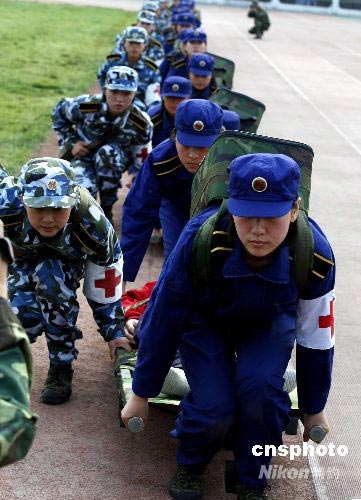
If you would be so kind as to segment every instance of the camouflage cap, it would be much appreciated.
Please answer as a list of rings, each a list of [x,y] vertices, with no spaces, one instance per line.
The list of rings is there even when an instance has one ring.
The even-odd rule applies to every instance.
[[[114,66],[109,69],[107,73],[104,87],[113,90],[118,90],[122,91],[133,92],[137,91],[138,85],[138,72],[132,68],[125,66]]]
[[[40,158],[32,159],[23,166],[20,180],[23,187],[23,202],[25,206],[32,208],[70,208],[78,203],[78,194],[75,188],[77,187],[74,176],[74,171],[71,165],[68,161],[57,158],[44,157]]]
[[[148,34],[146,29],[140,26],[131,26],[127,28],[126,29],[124,35],[124,40],[129,42],[140,43],[147,43],[148,41]]]
[[[154,12],[150,11],[142,10],[138,13],[137,17],[137,21],[138,21],[144,24],[154,24],[156,20],[156,16]]]
[[[157,11],[159,7],[159,3],[156,1],[145,1],[142,6],[142,10],[152,11],[155,12]]]

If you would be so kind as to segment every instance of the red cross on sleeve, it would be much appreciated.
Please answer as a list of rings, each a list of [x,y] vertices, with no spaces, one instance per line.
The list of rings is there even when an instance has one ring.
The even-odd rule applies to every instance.
[[[320,316],[319,319],[319,328],[331,328],[331,339],[334,335],[334,300],[333,298],[330,302],[330,314],[325,316]]]
[[[144,147],[136,154],[136,158],[139,159],[141,159],[142,163],[145,161],[149,153],[148,149],[145,147]]]
[[[121,282],[121,275],[116,276],[115,269],[109,269],[105,271],[105,279],[99,279],[95,280],[95,288],[103,288],[105,293],[105,298],[114,297],[116,288]]]

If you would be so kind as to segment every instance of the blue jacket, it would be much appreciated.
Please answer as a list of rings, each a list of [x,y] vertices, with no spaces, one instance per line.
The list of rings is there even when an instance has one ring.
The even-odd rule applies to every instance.
[[[148,111],[150,117],[154,127],[153,132],[152,143],[152,147],[154,148],[166,139],[169,139],[171,133],[174,128],[174,118],[170,117],[163,104],[159,103],[151,107]]]
[[[140,345],[137,364],[133,380],[133,392],[142,397],[151,397],[158,394],[183,336],[193,331],[201,324],[241,339],[242,333],[262,332],[266,335],[270,328],[276,328],[281,332],[294,330],[297,343],[297,373],[299,404],[303,411],[310,414],[319,413],[324,407],[330,390],[334,337],[332,310],[334,297],[335,268],[332,250],[326,238],[316,223],[310,220],[315,246],[315,261],[308,285],[300,297],[290,272],[290,252],[286,242],[281,246],[272,264],[262,271],[256,272],[250,269],[244,259],[243,247],[237,237],[233,250],[221,261],[214,261],[212,272],[214,279],[209,285],[200,289],[194,287],[191,269],[192,243],[199,227],[216,210],[210,207],[188,222],[165,266],[145,312],[140,332]]]
[[[135,180],[125,200],[123,207],[121,245],[124,257],[124,281],[134,281],[147,249],[151,234],[158,221],[161,205],[167,204],[167,209],[178,223],[168,229],[176,233],[171,235],[173,240],[177,240],[179,235],[189,218],[191,198],[191,187],[194,176],[185,169],[179,160],[174,142],[168,139],[156,147],[147,158]]]

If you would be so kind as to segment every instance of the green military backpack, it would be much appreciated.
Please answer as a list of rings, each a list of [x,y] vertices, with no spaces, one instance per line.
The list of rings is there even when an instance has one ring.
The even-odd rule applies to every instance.
[[[235,63],[231,60],[221,56],[208,52],[207,53],[214,58],[214,65],[213,74],[216,81],[218,87],[225,87],[232,90],[235,67]]]
[[[291,250],[291,271],[299,292],[306,286],[313,267],[314,251],[314,245],[312,232],[308,222],[308,213],[311,184],[312,163],[314,154],[311,147],[302,143],[243,132],[224,132],[214,142],[196,174],[193,181],[192,187],[191,218],[211,205],[217,204],[220,208],[205,221],[199,229],[194,239],[192,251],[192,273],[195,285],[199,286],[209,283],[212,278],[212,258],[216,256],[227,256],[233,249],[236,236],[233,220],[229,217],[229,223],[226,231],[219,229],[219,223],[228,213],[227,209],[228,187],[228,167],[232,160],[239,156],[256,153],[270,153],[287,155],[296,161],[300,167],[301,180],[300,185],[301,206],[298,218],[292,226],[288,236]]]
[[[249,132],[256,133],[262,117],[267,107],[263,103],[248,96],[225,88],[218,88],[209,98],[210,101],[214,102],[223,108],[236,112],[239,116],[241,121],[241,130],[244,132]]]

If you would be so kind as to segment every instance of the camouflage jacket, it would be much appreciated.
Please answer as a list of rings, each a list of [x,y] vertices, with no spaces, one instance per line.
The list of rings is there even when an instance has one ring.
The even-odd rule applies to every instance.
[[[139,170],[145,157],[151,150],[151,141],[153,133],[153,125],[148,115],[142,111],[134,104],[119,117],[111,117],[108,112],[108,106],[101,93],[95,95],[83,95],[73,98],[64,98],[60,100],[53,110],[52,116],[53,128],[57,132],[59,145],[62,152],[70,150],[77,141],[82,140],[92,149],[96,150],[97,146],[103,144],[104,140],[121,145],[129,160],[130,165]]]
[[[39,262],[49,259],[68,260],[81,267],[84,277],[83,291],[91,308],[100,333],[106,341],[124,336],[123,329],[123,321],[124,317],[121,302],[123,259],[119,243],[111,223],[107,220],[99,206],[87,190],[83,189],[82,202],[72,209],[70,218],[64,229],[55,236],[50,238],[41,237],[37,231],[30,225],[28,218],[20,197],[23,191],[20,180],[12,176],[6,176],[5,172],[1,170],[0,175],[2,179],[0,186],[0,217],[3,222],[6,235],[12,241],[16,258],[9,272],[16,271],[16,264],[18,259],[34,261],[34,267]]]
[[[103,63],[98,70],[97,74],[97,78],[102,89],[104,88],[107,71],[114,66],[127,66],[132,68],[138,72],[139,80],[135,103],[143,110],[149,107],[151,104],[160,100],[160,80],[161,80],[157,65],[152,59],[143,55],[137,62],[132,64],[128,60],[126,52],[110,54],[107,58],[106,62]]]
[[[171,10],[167,8],[168,9],[163,9],[156,18],[156,29],[159,33],[163,34],[165,30],[171,26],[171,22],[172,14]]]
[[[163,47],[163,41],[164,37],[159,33],[153,31],[149,37],[148,42],[145,49],[144,54],[147,58],[151,59],[155,62],[157,66],[161,63],[165,55]],[[125,30],[116,36],[115,43],[113,50],[113,53],[119,53],[124,51],[124,40]]]
[[[32,358],[29,341],[25,332],[13,312],[7,300],[0,298],[0,467],[25,457],[33,441],[36,429],[37,416],[29,410],[29,396],[32,374]]]

